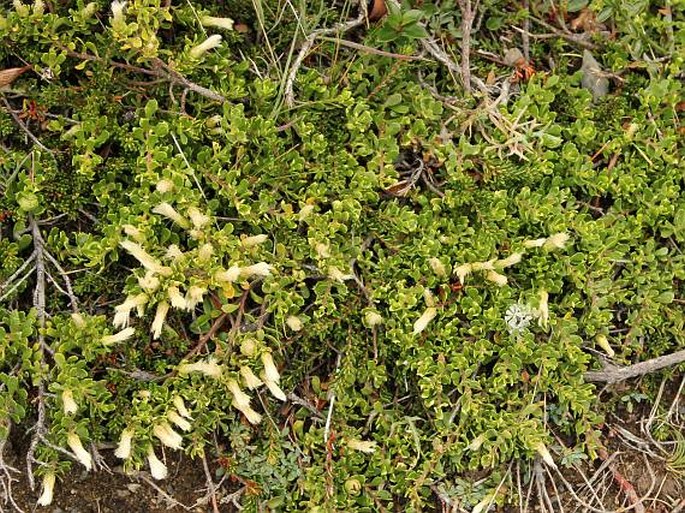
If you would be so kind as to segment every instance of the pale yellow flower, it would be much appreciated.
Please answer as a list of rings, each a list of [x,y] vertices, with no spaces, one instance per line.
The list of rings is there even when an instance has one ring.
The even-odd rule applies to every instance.
[[[366,323],[369,327],[373,327],[379,325],[383,323],[383,317],[377,312],[369,310],[365,313],[365,317]]]
[[[548,292],[545,290],[540,290],[539,295],[539,304],[537,312],[538,314],[538,322],[540,327],[546,328],[548,323],[549,317],[549,306],[548,302],[549,296]]]
[[[495,271],[491,270],[485,274],[486,279],[492,282],[501,287],[506,285],[508,281],[507,277]]]
[[[134,327],[129,327],[122,330],[115,334],[102,337],[101,341],[103,345],[110,345],[128,340],[130,338],[134,335],[135,331]]]
[[[200,229],[207,225],[211,221],[210,217],[203,213],[197,208],[193,206],[188,208],[187,213],[190,218],[192,223],[195,228]]]
[[[206,294],[207,290],[205,287],[191,286],[187,291],[185,300],[186,300],[187,309],[190,310],[195,309],[196,305],[202,302],[204,294]]]
[[[173,449],[182,449],[182,436],[173,430],[167,422],[161,422],[153,427],[153,433],[164,445]]]
[[[564,232],[554,234],[547,238],[543,246],[544,249],[552,250],[557,249],[563,249],[570,238],[568,234]]]
[[[77,413],[78,407],[73,397],[73,393],[71,389],[64,389],[62,393],[63,412],[67,415],[71,415]]]
[[[375,452],[378,444],[374,441],[366,441],[355,439],[347,439],[347,447],[353,450],[358,451],[369,454]]]
[[[595,340],[598,346],[604,350],[607,355],[611,358],[615,357],[615,352],[611,346],[606,336],[602,334],[596,336]]]
[[[249,278],[254,276],[261,277],[265,277],[270,275],[272,271],[272,266],[264,262],[259,263],[255,264],[241,268],[240,269],[240,274],[242,277]]]
[[[123,12],[127,2],[124,1],[114,0],[111,5],[112,19],[112,25],[114,26],[119,25],[125,23],[124,15]]]
[[[200,362],[181,364],[178,369],[179,374],[187,374],[193,372],[198,372],[217,379],[223,374],[223,367],[217,363],[214,359],[211,358],[206,361],[198,361]]]
[[[193,420],[192,417],[186,407],[183,398],[180,396],[175,396],[173,400],[173,404],[180,415],[190,420]]]
[[[524,247],[529,248],[535,248],[542,247],[548,239],[544,238],[538,238],[540,239],[528,240],[524,241],[523,243]]]
[[[238,409],[245,408],[250,406],[250,398],[240,387],[238,383],[234,380],[230,380],[225,384],[233,396],[234,404]]]
[[[415,335],[420,333],[425,330],[430,321],[433,320],[437,313],[437,309],[434,307],[428,307],[423,313],[415,322],[413,326],[413,334]]]
[[[227,30],[233,30],[234,20],[230,18],[222,17],[203,16],[200,20],[202,25],[206,27],[210,27],[219,28]]]
[[[91,456],[89,452],[85,450],[78,435],[74,432],[70,432],[67,436],[67,443],[76,456],[78,461],[89,471],[91,470],[92,466],[92,460]]]
[[[165,193],[170,192],[174,189],[174,185],[172,181],[167,179],[161,179],[156,185],[156,190],[161,193]]]
[[[193,58],[196,59],[200,57],[209,50],[219,47],[222,39],[221,35],[215,34],[210,36],[202,43],[194,47],[189,51],[189,55]]]
[[[280,380],[280,375],[276,366],[274,362],[273,357],[271,353],[267,351],[261,354],[261,358],[264,368],[265,381],[269,381],[278,383]]]
[[[495,267],[500,268],[500,269],[509,267],[517,264],[521,262],[523,255],[522,253],[513,253],[504,259],[498,260],[495,263]]]
[[[114,454],[117,458],[124,459],[128,459],[131,457],[132,447],[132,441],[134,432],[131,428],[127,428],[122,431],[119,442]]]
[[[163,216],[169,219],[175,223],[182,228],[186,229],[190,228],[190,222],[175,210],[168,202],[163,202],[153,208],[152,212]]]
[[[141,288],[149,292],[153,292],[159,287],[160,281],[157,277],[153,271],[148,270],[144,276],[138,278],[138,283]]]
[[[40,506],[47,506],[51,504],[53,499],[53,494],[56,477],[54,472],[49,472],[44,474],[42,482],[43,488],[42,494],[38,500],[37,504]]]
[[[240,373],[248,389],[252,390],[255,389],[263,384],[261,380],[256,376],[250,367],[246,366],[242,366],[240,369]]]
[[[155,316],[151,325],[150,332],[151,330],[153,341],[159,338],[161,334],[163,325],[167,315],[169,308],[169,303],[165,302],[158,303]]]
[[[429,258],[429,263],[433,271],[438,277],[442,277],[446,276],[447,272],[445,266],[440,259],[436,257]]]
[[[177,412],[171,409],[167,414],[168,420],[174,424],[182,430],[188,432],[191,428],[191,424]]]
[[[174,286],[170,286],[167,290],[167,294],[173,307],[179,309],[186,309],[187,305],[185,297],[181,293],[178,287]]]
[[[467,263],[468,264],[463,264],[457,267],[454,271],[458,278],[460,283],[463,284],[465,283],[465,278],[471,273],[473,269],[471,264]]]
[[[557,467],[551,455],[546,447],[543,442],[538,442],[533,448],[535,449],[545,462],[549,466],[553,468],[557,468]]]
[[[286,319],[286,323],[290,329],[297,332],[298,331],[302,330],[303,326],[303,324],[299,317],[291,315]]]
[[[147,269],[163,276],[167,276],[171,274],[171,269],[162,265],[150,255],[138,244],[131,241],[126,240],[119,243],[126,250]]]
[[[237,265],[233,265],[227,270],[217,272],[214,276],[215,279],[220,282],[227,282],[232,283],[237,281],[240,277],[241,273],[241,269]]]
[[[257,235],[246,237],[241,240],[241,245],[245,248],[251,248],[261,244],[268,240],[268,235],[264,234]]]
[[[265,385],[273,396],[278,399],[282,401],[286,401],[287,397],[276,381],[267,380],[264,372],[261,372],[261,377]]]
[[[154,448],[150,448],[147,457],[150,470],[152,477],[157,480],[161,480],[166,478],[168,473],[167,468],[164,463],[159,460],[154,452]]]

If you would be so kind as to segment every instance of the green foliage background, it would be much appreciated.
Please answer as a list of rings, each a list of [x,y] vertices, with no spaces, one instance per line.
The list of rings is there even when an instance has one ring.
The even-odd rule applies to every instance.
[[[221,456],[222,470],[249,486],[242,505],[284,511],[383,511],[401,505],[403,511],[433,510],[439,490],[472,507],[487,497],[499,503],[512,499],[510,483],[497,487],[511,459],[535,457],[542,442],[560,464],[593,454],[602,443],[601,412],[582,374],[596,364],[597,337],[607,337],[617,363],[634,362],[685,348],[685,208],[682,128],[684,24],[682,2],[670,3],[670,22],[656,3],[597,0],[588,6],[612,33],[595,55],[612,75],[612,92],[596,101],[581,85],[581,52],[560,38],[531,47],[540,72],[514,88],[506,103],[464,95],[458,83],[437,62],[402,60],[321,42],[297,75],[295,108],[283,103],[285,81],[302,33],[357,12],[348,5],[290,8],[286,4],[233,2],[211,9],[198,2],[129,1],[122,22],[112,24],[109,4],[52,1],[49,8],[6,2],[0,20],[0,67],[34,66],[2,93],[8,107],[0,111],[0,212],[0,283],[15,273],[36,248],[32,226],[40,226],[46,249],[70,275],[81,313],[73,316],[66,296],[47,282],[47,319],[42,347],[34,301],[35,273],[10,292],[4,287],[0,315],[0,437],[36,422],[36,392],[44,388],[45,432],[37,446],[37,473],[63,472],[72,461],[59,451],[74,431],[84,443],[117,442],[125,427],[134,433],[130,469],[144,467],[150,446],[162,455],[153,429],[175,411],[174,398],[182,397],[193,419],[182,443],[187,454]],[[444,3],[426,5],[408,17],[409,30],[381,24],[344,36],[390,52],[413,54],[426,30],[458,54],[459,10]],[[289,402],[281,403],[262,388],[250,394],[263,422],[251,426],[234,406],[229,385],[244,365],[262,372],[262,352],[273,352]],[[473,37],[478,49],[503,54],[500,37],[526,16],[515,3],[494,0],[481,6],[487,21]],[[106,345],[116,305],[139,293],[148,293],[145,312],[130,319],[136,335],[123,342]],[[149,335],[157,304],[168,302],[169,286],[185,291],[194,286],[208,290],[192,311],[170,308],[159,340]],[[460,287],[454,270],[460,265],[503,258],[521,251],[522,262],[499,271],[509,280],[501,287],[474,271]],[[149,294],[139,283],[146,271],[120,244],[131,239],[170,271]],[[549,294],[549,323],[511,332],[505,319],[513,304],[534,313],[543,290]],[[166,202],[185,218],[193,208],[210,217],[203,227],[185,228],[152,210]],[[215,273],[260,262],[273,266],[270,276],[222,282]],[[204,28],[198,20],[208,14],[247,22],[249,33]],[[403,179],[403,165],[424,167],[423,178],[402,197],[387,193]],[[223,368],[220,378],[179,371],[180,364],[207,361],[210,356]],[[526,248],[524,242],[564,232],[571,238],[562,249]],[[474,75],[507,77],[512,69],[474,57]],[[175,73],[226,98],[216,102],[172,82]],[[224,37],[220,46],[194,58],[190,50],[215,31]],[[414,324],[429,307],[437,311],[425,330],[415,335]],[[22,131],[7,109],[13,109],[45,148],[41,149]],[[470,471],[490,471],[487,481],[470,487]],[[193,353],[202,335],[225,320],[213,338]],[[63,391],[72,392],[78,411],[65,412]],[[354,449],[358,440],[376,442],[373,453]],[[247,248],[244,238],[264,234],[267,241]],[[58,270],[48,262],[48,272],[64,287]],[[167,80],[139,69],[167,72]],[[541,2],[536,13],[549,13],[550,6]],[[184,256],[167,253],[174,244]]]

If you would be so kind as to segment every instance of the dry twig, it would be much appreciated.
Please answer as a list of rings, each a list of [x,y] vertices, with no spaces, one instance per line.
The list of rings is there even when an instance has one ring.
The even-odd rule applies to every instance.
[[[604,361],[604,368],[599,371],[589,371],[585,373],[585,380],[589,382],[598,382],[610,384],[614,384],[629,379],[653,373],[662,369],[680,364],[685,362],[685,349],[674,353],[658,357],[642,362],[623,367],[620,367]]]

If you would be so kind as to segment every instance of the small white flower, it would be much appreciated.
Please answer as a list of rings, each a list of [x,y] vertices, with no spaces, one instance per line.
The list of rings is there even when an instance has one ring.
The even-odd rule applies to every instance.
[[[250,407],[249,405],[241,408],[234,401],[232,405],[241,412],[251,424],[258,424],[261,422],[262,416]]]
[[[245,408],[250,406],[250,398],[240,387],[238,383],[234,380],[230,380],[225,384],[233,396],[235,406],[240,409]]]
[[[331,257],[330,256],[330,249],[328,244],[322,243],[317,243],[315,246],[315,250],[318,256],[323,259]]]
[[[272,266],[264,262],[261,262],[247,267],[240,268],[240,275],[246,278],[255,276],[260,277],[265,277],[270,275],[272,271]]]
[[[272,381],[267,379],[265,372],[261,372],[261,377],[265,385],[274,397],[282,401],[286,401],[287,397],[276,381]]]
[[[538,322],[540,327],[546,328],[548,323],[549,317],[549,306],[548,302],[549,296],[548,292],[545,290],[540,290],[539,295],[539,304],[537,312],[538,314]]]
[[[168,247],[166,252],[165,255],[166,257],[173,260],[177,260],[183,257],[184,255],[183,253],[177,245],[173,244]]]
[[[248,389],[253,390],[257,388],[263,384],[261,380],[256,376],[250,367],[246,366],[242,366],[240,369],[240,373]]]
[[[51,504],[53,499],[53,494],[56,477],[54,472],[49,472],[44,475],[42,480],[43,490],[41,495],[37,503],[40,506],[47,506]]]
[[[214,252],[214,246],[210,243],[205,243],[198,248],[198,252],[197,257],[198,261],[202,263],[208,262]]]
[[[180,396],[175,396],[173,400],[173,404],[180,415],[190,420],[193,420],[192,417],[186,407],[183,398]]]
[[[207,290],[205,287],[191,286],[188,290],[185,298],[188,311],[189,310],[193,310],[197,304],[202,303],[204,294],[206,294]]]
[[[491,270],[486,273],[486,279],[492,282],[501,287],[506,285],[508,281],[507,277],[501,274]]]
[[[67,443],[76,456],[79,462],[89,471],[91,470],[92,466],[92,460],[91,456],[89,452],[85,450],[78,435],[74,432],[70,432],[67,436]]]
[[[556,469],[557,467],[551,455],[546,447],[543,442],[538,442],[533,448],[535,449],[545,462],[549,466]]]
[[[165,193],[170,192],[174,189],[174,185],[172,181],[167,179],[161,179],[156,185],[156,190],[161,193]]]
[[[134,327],[129,327],[122,330],[115,334],[102,337],[101,341],[103,345],[110,345],[128,340],[128,339],[134,335],[135,331]]]
[[[182,436],[173,430],[169,424],[163,421],[162,423],[158,424],[153,427],[153,433],[164,445],[173,449],[182,449]]]
[[[128,326],[130,313],[133,308],[137,308],[139,315],[144,307],[148,300],[148,296],[143,293],[133,296],[128,296],[123,303],[115,307],[115,315],[113,323],[116,328],[124,328]]]
[[[165,321],[169,308],[169,303],[165,302],[160,302],[157,306],[156,313],[151,326],[150,330],[152,334],[153,340],[155,340],[159,338],[161,334],[163,325]]]
[[[210,36],[202,43],[192,48],[189,52],[191,58],[197,59],[205,53],[210,50],[220,46],[222,38],[222,35],[215,34]]]
[[[143,277],[138,277],[138,282],[140,287],[145,290],[149,292],[153,292],[159,287],[160,281],[152,271],[147,271]]]
[[[167,294],[173,307],[179,309],[186,309],[187,305],[185,297],[181,293],[178,287],[174,286],[170,286],[167,290]]]
[[[383,323],[383,317],[377,312],[369,310],[365,314],[365,319],[367,326],[372,327],[379,325]]]
[[[163,266],[143,249],[140,245],[131,241],[126,240],[119,243],[126,250],[147,269],[163,276],[167,276],[171,273],[171,269]]]
[[[161,480],[167,478],[167,467],[159,460],[154,452],[154,448],[150,448],[147,457],[150,470],[152,477],[157,480]]]
[[[273,355],[269,352],[264,352],[261,354],[261,358],[264,368],[264,376],[265,381],[269,381],[278,383],[280,380],[280,375],[276,366],[273,360]]]
[[[191,221],[195,228],[199,229],[202,228],[210,222],[210,217],[203,213],[197,208],[193,206],[188,208],[187,213],[191,220]]]
[[[191,424],[177,412],[173,410],[170,410],[167,415],[168,420],[174,424],[182,430],[188,432],[191,428]]]
[[[268,235],[264,234],[257,235],[246,237],[241,240],[241,245],[245,248],[251,248],[256,246],[262,244],[268,240]]]
[[[358,451],[369,454],[375,452],[378,444],[374,441],[366,441],[355,439],[347,439],[347,447],[353,450]]]
[[[206,27],[210,27],[221,28],[227,30],[233,30],[234,21],[230,18],[221,17],[203,16],[200,20],[202,25]]]
[[[232,283],[237,281],[240,277],[241,273],[241,269],[237,265],[233,265],[227,270],[217,272],[214,276],[215,279],[220,282],[227,282]]]
[[[435,317],[437,313],[437,309],[434,307],[428,307],[423,313],[415,322],[413,326],[413,334],[415,335],[420,333],[425,330],[430,321]]]
[[[286,323],[290,329],[297,332],[298,331],[302,330],[303,326],[303,324],[299,317],[291,315],[286,319]]]
[[[543,246],[544,249],[552,250],[557,249],[563,249],[570,238],[568,234],[564,232],[554,234],[547,238]]]
[[[463,264],[457,267],[454,271],[458,278],[460,283],[463,284],[465,283],[465,278],[471,273],[473,269],[471,264],[467,263],[468,264]]]
[[[41,15],[44,13],[45,5],[43,1],[44,0],[36,0],[34,1],[33,10],[34,14]]]
[[[129,459],[131,455],[132,445],[132,441],[134,432],[131,428],[127,428],[122,431],[119,442],[114,454],[117,458],[124,459]]]
[[[519,303],[514,303],[509,307],[505,313],[504,319],[507,326],[508,331],[513,334],[519,333],[528,327],[533,317],[533,313],[530,308]]]
[[[114,0],[111,5],[112,19],[112,24],[113,26],[121,24],[125,22],[123,12],[127,2],[123,1]]]
[[[67,415],[75,414],[78,410],[78,406],[75,401],[73,397],[73,393],[71,389],[64,389],[62,393],[63,412]]]
[[[523,243],[524,247],[529,248],[535,248],[542,247],[548,239],[544,238],[538,238],[540,239],[528,240],[524,241]]]
[[[71,314],[71,318],[75,326],[79,328],[83,328],[86,324],[85,320],[81,314],[76,312],[75,312]]]
[[[491,260],[483,262],[475,262],[471,264],[472,271],[476,272],[481,271],[490,271],[494,270],[495,259],[491,259]]]
[[[509,267],[517,264],[521,262],[523,255],[522,253],[513,253],[504,259],[498,260],[495,263],[495,267],[500,268],[500,269]]]
[[[446,269],[444,265],[440,259],[436,257],[429,258],[429,264],[435,274],[439,277],[445,277],[447,273]]]
[[[182,228],[187,229],[191,227],[189,221],[180,214],[168,203],[163,202],[158,205],[152,209],[152,212],[163,216],[169,219],[178,225]]]
[[[213,358],[207,359],[209,360],[192,363],[181,364],[178,369],[179,374],[188,374],[192,372],[196,372],[201,373],[216,379],[222,376],[223,372],[223,367],[217,363]]]

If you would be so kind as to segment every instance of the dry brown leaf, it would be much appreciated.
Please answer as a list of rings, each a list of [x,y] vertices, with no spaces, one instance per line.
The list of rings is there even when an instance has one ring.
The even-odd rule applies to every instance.
[[[368,10],[368,19],[371,21],[376,21],[381,19],[387,12],[387,8],[384,0],[371,0]]]
[[[17,68],[11,68],[0,70],[0,89],[10,85],[17,78],[31,67],[27,65],[23,67]]]

